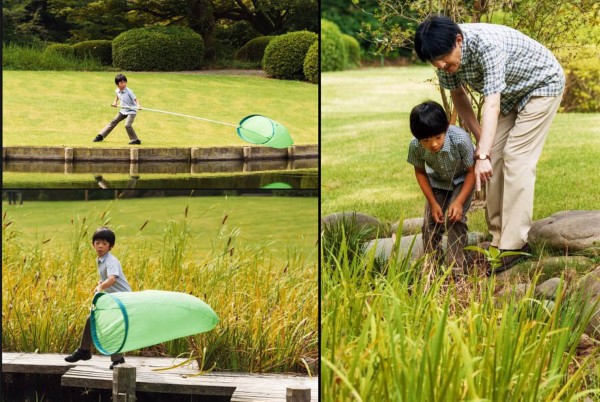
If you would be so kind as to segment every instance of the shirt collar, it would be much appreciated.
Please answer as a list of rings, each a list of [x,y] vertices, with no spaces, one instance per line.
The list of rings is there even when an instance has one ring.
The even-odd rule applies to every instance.
[[[470,54],[468,51],[468,41],[467,34],[465,31],[464,27],[461,28],[463,40],[461,44],[461,59],[459,68],[458,72],[463,69],[463,65],[470,63]]]
[[[106,254],[101,257],[98,257],[97,260],[98,264],[103,263],[108,257],[110,253],[111,252],[107,252]]]

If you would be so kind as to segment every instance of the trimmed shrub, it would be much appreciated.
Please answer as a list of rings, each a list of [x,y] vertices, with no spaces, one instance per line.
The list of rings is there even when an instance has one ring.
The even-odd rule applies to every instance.
[[[262,64],[265,71],[269,76],[277,78],[293,80],[304,80],[303,66],[305,58],[309,48],[318,38],[317,33],[306,31],[292,32],[273,38],[266,48]]]
[[[275,36],[262,36],[250,40],[235,53],[235,59],[245,61],[259,62],[263,59],[265,50],[268,45]]]
[[[172,71],[191,70],[199,68],[202,64],[204,52],[204,42],[201,36],[189,28],[174,26],[165,27],[159,26],[154,27],[133,29],[125,32],[116,37],[112,43],[112,54],[114,66],[120,69],[138,71]]]
[[[348,63],[348,57],[345,43],[340,30],[338,26],[334,23],[325,19],[321,19],[321,71],[340,71],[344,69]]]
[[[564,69],[566,77],[566,83],[561,106],[563,112],[600,112],[600,61],[597,56],[588,59],[575,61],[571,63]]]
[[[361,57],[361,51],[359,42],[353,36],[342,33],[342,37],[344,44],[346,48],[346,53],[348,56],[347,63],[347,67],[356,67],[360,65]]]
[[[98,60],[104,65],[112,65],[112,42],[108,40],[91,40],[77,43],[73,45],[74,52],[76,56],[81,59],[85,59],[86,57],[93,58]]]
[[[312,83],[317,83],[319,78],[319,45],[318,41],[311,45],[308,51],[304,61],[303,69],[306,79]]]
[[[74,56],[74,49],[71,45],[65,44],[51,44],[44,49],[45,52],[50,53],[58,54],[62,56]]]

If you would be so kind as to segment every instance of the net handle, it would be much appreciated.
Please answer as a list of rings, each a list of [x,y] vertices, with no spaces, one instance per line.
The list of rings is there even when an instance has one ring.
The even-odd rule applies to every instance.
[[[183,117],[191,118],[210,122],[223,125],[234,127],[240,127],[237,125],[227,123],[209,119],[183,114],[165,111],[154,109],[146,108],[142,108],[131,106],[126,106],[120,105],[116,107],[137,110],[142,110],[173,115]]]

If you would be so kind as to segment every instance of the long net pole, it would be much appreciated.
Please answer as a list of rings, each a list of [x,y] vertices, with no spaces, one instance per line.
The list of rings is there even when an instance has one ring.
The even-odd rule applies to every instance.
[[[141,110],[155,112],[172,115],[183,117],[191,118],[199,120],[201,120],[218,124],[225,125],[237,128],[240,126],[232,124],[218,121],[189,115],[171,112],[153,109],[147,108],[141,108],[130,106],[124,106],[121,105],[116,107],[131,109]]]

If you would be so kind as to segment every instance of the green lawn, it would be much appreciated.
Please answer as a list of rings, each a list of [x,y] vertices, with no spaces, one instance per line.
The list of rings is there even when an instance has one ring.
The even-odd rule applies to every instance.
[[[412,137],[408,124],[408,117],[413,106],[427,99],[440,100],[439,92],[430,80],[435,74],[432,67],[404,67],[398,68],[368,69],[322,74],[321,186],[322,214],[326,215],[338,211],[353,210],[371,214],[385,221],[393,221],[403,217],[422,216],[424,199],[416,181],[412,167],[406,162],[408,145]],[[597,180],[597,162],[600,145],[600,114],[559,114],[554,122],[538,166],[534,212],[534,219],[540,219],[560,210],[597,208],[600,197],[600,187],[594,184]],[[470,227],[483,232],[486,228],[482,210],[470,215]]]
[[[118,112],[110,106],[115,97],[114,72],[13,71],[3,71],[3,145],[114,147],[127,146],[128,139],[123,122],[101,143],[92,143],[92,139]],[[304,82],[279,80],[247,75],[233,75],[139,72],[125,72],[129,86],[135,93],[143,107],[190,115],[237,125],[242,118],[251,114],[263,114],[287,127],[296,144],[314,144],[318,142],[318,86]],[[141,111],[133,124],[142,142],[142,147],[240,146],[248,144],[239,138],[233,127],[165,114]]]
[[[70,243],[72,235],[84,217],[93,231],[109,219],[109,226],[115,230],[117,237],[115,255],[120,256],[119,245],[135,244],[141,237],[152,245],[158,255],[161,248],[167,221],[181,221],[188,206],[188,224],[194,240],[190,247],[195,255],[203,255],[210,251],[225,215],[227,215],[226,225],[231,229],[239,228],[239,240],[252,247],[263,247],[268,244],[274,255],[285,257],[288,250],[296,250],[316,261],[316,244],[318,237],[318,200],[313,197],[245,197],[178,197],[131,199],[122,199],[115,201],[71,201],[59,202],[27,201],[20,207],[3,203],[4,223],[14,221],[10,228],[18,231],[23,241],[32,243],[51,239],[44,247],[62,247]],[[89,252],[93,253],[90,240]],[[140,228],[148,222],[140,233]]]

